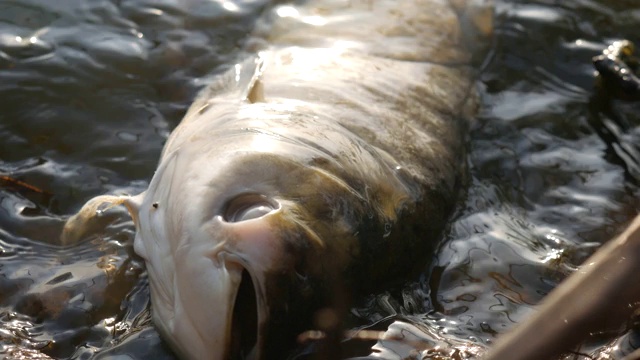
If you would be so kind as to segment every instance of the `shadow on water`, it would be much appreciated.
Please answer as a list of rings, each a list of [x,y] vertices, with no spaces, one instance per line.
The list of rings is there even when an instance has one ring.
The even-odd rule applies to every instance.
[[[64,217],[77,209],[86,199],[99,194],[137,193],[145,189],[165,140],[208,77],[236,61],[265,1],[203,2],[193,0],[45,1],[0,0],[0,355],[43,353],[54,358],[88,359],[124,355],[138,359],[173,359],[150,323],[147,282],[143,262],[132,253],[133,226],[122,211],[104,215],[105,231],[91,240],[68,249],[54,245]],[[371,296],[352,311],[354,325],[401,335],[402,341],[364,342],[383,355],[406,357],[413,353],[434,358],[470,358],[482,353],[497,335],[525,318],[541,299],[607,239],[619,232],[638,211],[640,103],[614,99],[595,91],[591,59],[612,41],[625,38],[639,43],[640,6],[634,1],[504,1],[496,2],[497,26],[493,60],[479,81],[483,106],[470,134],[470,185],[430,267],[419,279],[410,279],[406,286]],[[612,345],[620,329],[596,336],[582,351],[620,358],[624,355]],[[363,356],[362,342],[355,340],[345,342],[347,354]]]

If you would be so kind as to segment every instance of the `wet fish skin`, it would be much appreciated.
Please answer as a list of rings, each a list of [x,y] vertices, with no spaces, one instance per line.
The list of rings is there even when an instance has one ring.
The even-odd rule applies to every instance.
[[[428,0],[404,1],[400,7],[395,1],[324,1],[297,6],[284,5],[274,8],[265,47],[258,56],[238,64],[225,75],[213,79],[168,140],[148,190],[136,197],[103,197],[93,200],[67,223],[66,238],[79,238],[92,213],[106,202],[126,204],[136,223],[135,251],[145,259],[149,276],[154,323],[175,351],[184,359],[277,358],[292,344],[297,333],[314,326],[314,313],[327,307],[343,311],[354,297],[407,277],[424,267],[454,205],[464,177],[466,118],[475,111],[473,70],[462,24],[464,1]]]
[[[297,103],[288,98],[281,103],[252,104],[226,110],[216,105],[188,124],[189,128],[178,129],[170,143],[176,150],[166,151],[161,166],[140,204],[136,250],[148,263],[155,318],[161,329],[172,329],[164,338],[171,339],[190,331],[162,322],[174,315],[177,301],[172,299],[181,294],[190,304],[178,306],[198,310],[201,325],[210,334],[225,327],[205,319],[221,317],[216,310],[210,313],[212,299],[225,304],[223,308],[234,309],[233,292],[223,299],[215,298],[226,291],[216,286],[221,280],[194,290],[190,280],[223,263],[230,277],[225,279],[231,289],[239,287],[241,269],[247,269],[252,276],[258,297],[266,302],[260,315],[261,341],[268,348],[283,348],[272,336],[283,334],[281,326],[289,327],[286,338],[313,325],[309,315],[321,307],[335,305],[332,296],[334,288],[354,288],[355,293],[375,290],[391,279],[405,278],[425,265],[429,252],[453,207],[460,184],[463,148],[462,126],[451,112],[448,129],[439,129],[444,144],[434,139],[424,139],[434,143],[427,154],[410,146],[401,151],[408,160],[414,151],[424,164],[399,160],[356,133],[366,134],[349,115],[364,115],[346,107],[341,110],[305,102]],[[259,218],[237,223],[224,222],[225,207],[236,195],[259,194],[275,204],[274,211]],[[188,268],[198,256],[202,257],[202,267]],[[264,79],[265,93],[269,99],[269,80],[268,74]],[[334,121],[340,116],[346,117],[344,124]],[[171,273],[180,279],[171,284]],[[381,118],[369,112],[368,119]],[[292,324],[290,319],[300,319],[300,324]],[[429,221],[424,221],[424,214],[429,214]],[[296,308],[300,303],[310,308]],[[196,305],[196,299],[207,300]],[[153,238],[160,238],[158,247]],[[345,280],[344,286],[334,284]],[[173,345],[180,350],[181,342]],[[189,353],[188,358],[200,358]]]

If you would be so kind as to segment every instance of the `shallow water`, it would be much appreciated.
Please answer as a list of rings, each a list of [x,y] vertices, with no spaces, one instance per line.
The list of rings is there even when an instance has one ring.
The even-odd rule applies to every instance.
[[[150,323],[147,283],[143,262],[132,253],[133,226],[122,209],[103,216],[107,229],[90,241],[66,249],[55,245],[64,219],[93,195],[135,193],[145,189],[156,165],[163,143],[209,75],[220,72],[240,57],[247,37],[266,1],[204,2],[193,0],[133,1],[52,1],[0,0],[0,353],[10,357],[35,349],[54,358],[89,359],[124,354],[136,359],[173,359]],[[600,245],[618,232],[639,210],[640,169],[638,104],[608,99],[595,91],[591,59],[612,41],[623,37],[638,42],[637,27],[640,22],[640,6],[633,1],[497,1],[497,25],[491,59],[480,80],[482,107],[470,133],[470,185],[430,267],[419,279],[408,279],[406,287],[371,296],[365,304],[354,310],[354,322],[367,326],[394,314],[398,315],[372,327],[381,330],[398,317],[418,328],[413,348],[384,343],[381,352],[405,354],[417,346],[428,348],[440,342],[478,354],[500,333],[530,314],[536,303]],[[619,352],[601,346],[617,334],[598,334],[584,352]]]

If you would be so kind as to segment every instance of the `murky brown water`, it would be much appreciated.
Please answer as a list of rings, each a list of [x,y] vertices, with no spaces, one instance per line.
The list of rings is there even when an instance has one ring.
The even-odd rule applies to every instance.
[[[92,240],[67,249],[55,245],[65,216],[78,209],[89,197],[106,193],[138,193],[146,188],[168,133],[176,125],[208,75],[219,72],[239,58],[247,35],[266,1],[219,2],[190,0],[70,1],[0,0],[0,357],[36,349],[54,358],[86,359],[125,355],[133,359],[173,359],[150,324],[147,282],[142,261],[132,253],[133,228],[123,209],[105,217],[106,230]],[[417,338],[427,346],[438,341],[484,347],[498,334],[527,316],[538,301],[602,243],[615,234],[638,212],[640,175],[640,104],[607,100],[593,91],[594,75],[590,59],[611,41],[622,37],[639,42],[640,6],[635,1],[551,0],[545,1],[498,1],[497,24],[492,60],[480,81],[484,104],[470,134],[471,181],[465,198],[431,266],[420,279],[408,279],[407,287],[372,296],[354,312],[354,322],[366,325],[395,314],[420,327]],[[585,351],[593,351],[616,334],[599,335]],[[409,348],[388,345],[387,352],[409,352]],[[383,329],[397,316],[374,327]]]

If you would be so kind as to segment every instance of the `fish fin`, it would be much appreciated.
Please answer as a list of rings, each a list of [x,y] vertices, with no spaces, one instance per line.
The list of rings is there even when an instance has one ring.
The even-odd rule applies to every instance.
[[[101,195],[89,200],[76,214],[67,219],[60,238],[61,244],[65,246],[73,244],[81,240],[87,234],[96,228],[99,224],[98,220],[103,212],[115,206],[124,204],[135,222],[137,222],[137,212],[138,207],[134,197],[128,196]]]
[[[240,102],[247,101],[251,103],[260,102],[264,102],[263,84],[260,80],[264,67],[264,53],[257,53],[234,65],[223,73],[214,75],[210,80],[209,85],[201,91],[188,111],[185,117],[186,122],[194,114],[200,114],[214,103],[222,101],[226,102],[231,101],[236,101]]]
[[[463,32],[466,42],[471,44],[476,41],[481,40],[486,40],[492,37],[494,26],[494,7],[493,0],[450,0],[450,4],[458,14]]]
[[[256,78],[246,98],[250,103],[266,102],[264,94],[264,87],[262,82],[260,78]]]

